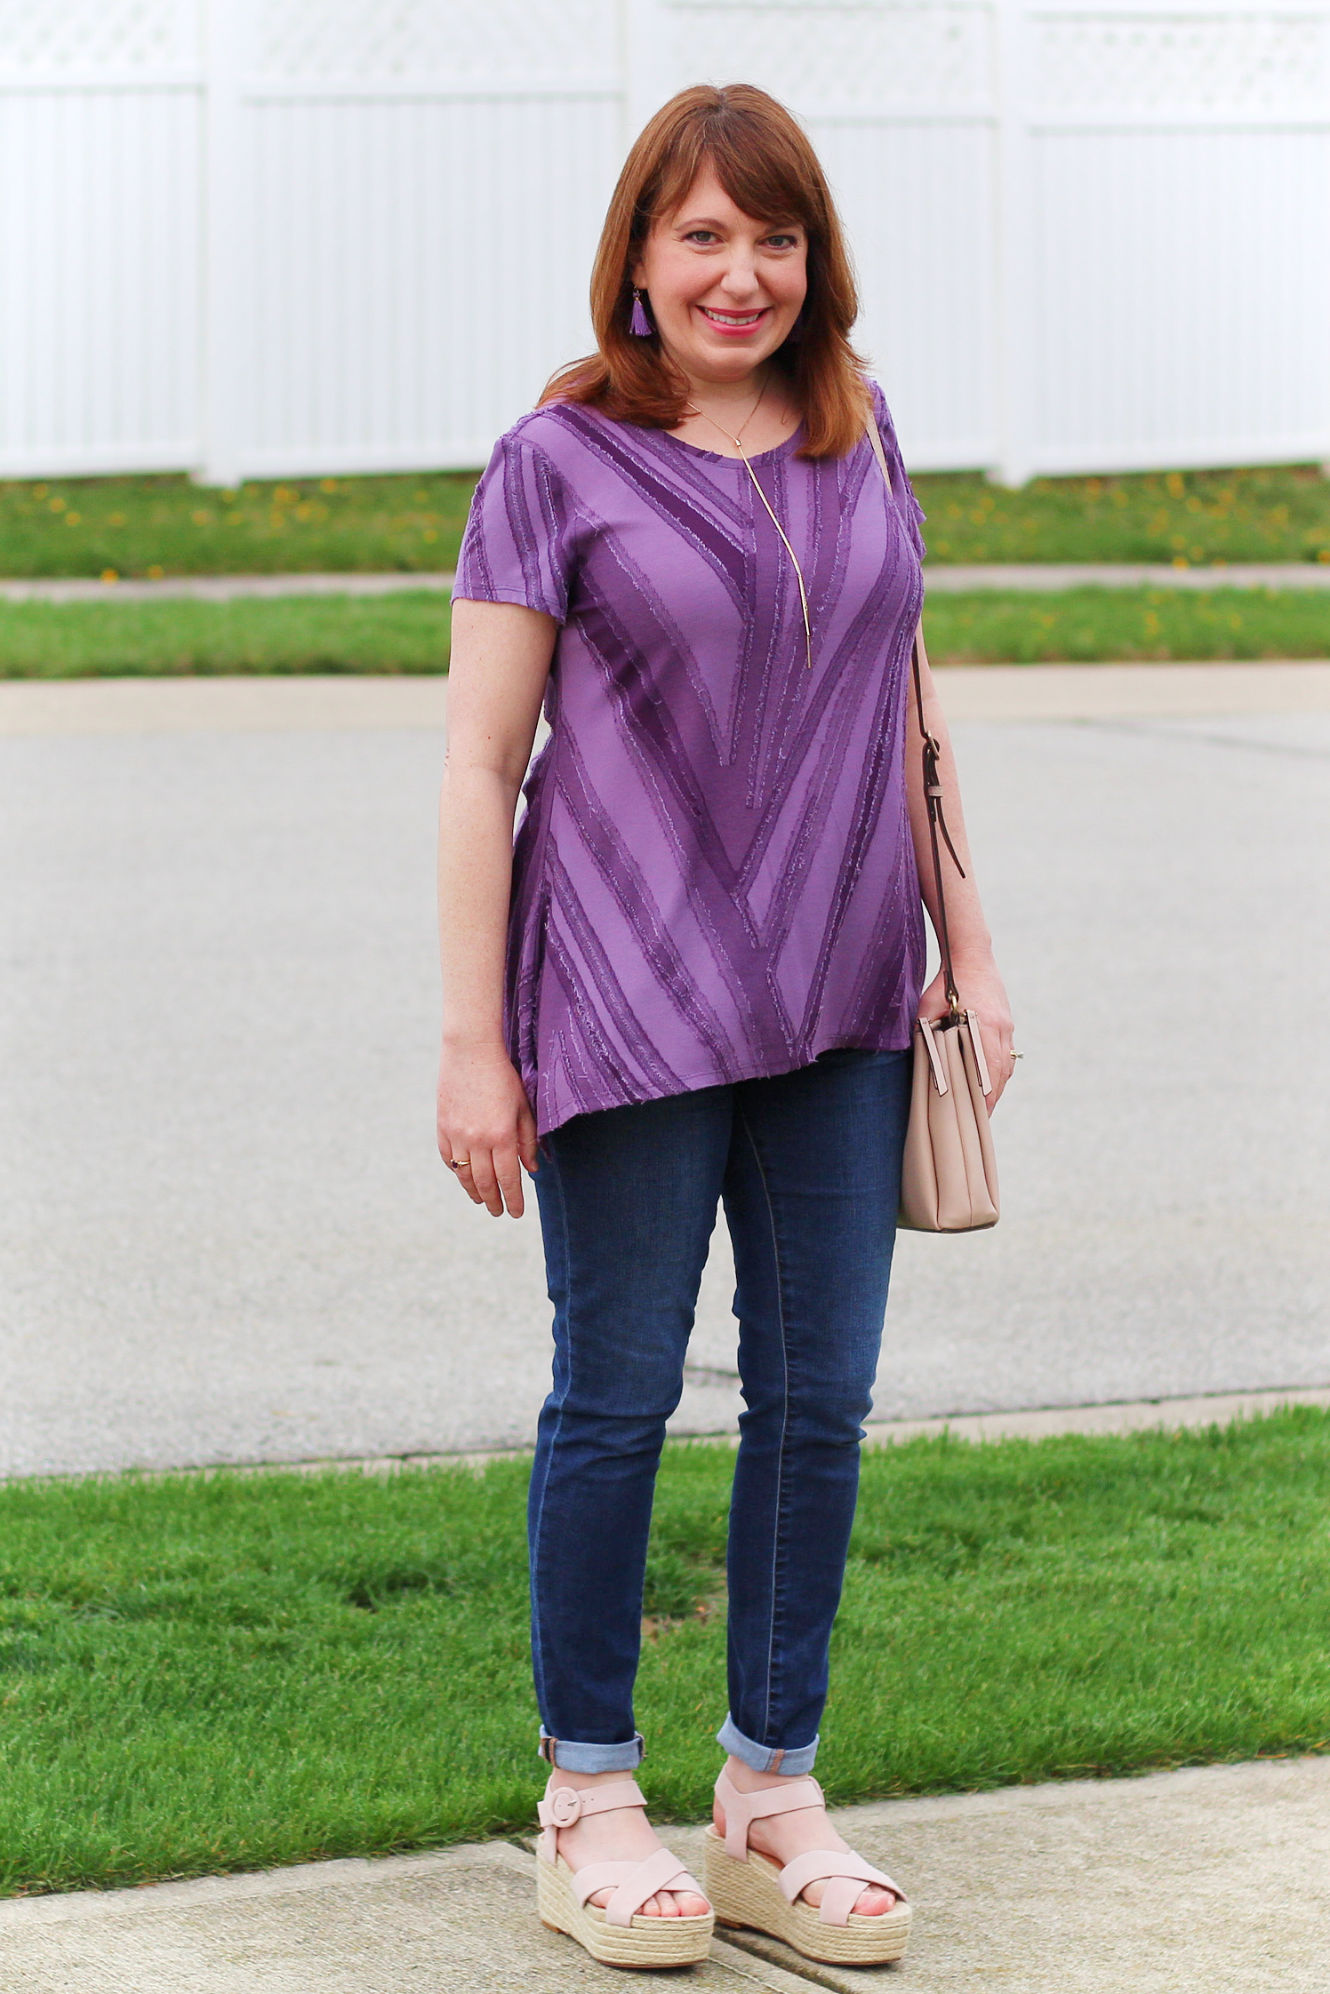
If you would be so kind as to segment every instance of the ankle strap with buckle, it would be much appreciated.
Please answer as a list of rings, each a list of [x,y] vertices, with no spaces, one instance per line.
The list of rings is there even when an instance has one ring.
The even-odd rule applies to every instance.
[[[537,1811],[542,1830],[541,1853],[552,1862],[556,1853],[558,1829],[570,1827],[582,1818],[600,1813],[636,1807],[646,1808],[646,1801],[635,1780],[627,1779],[597,1787],[581,1788],[553,1784],[553,1774],[546,1794],[538,1803]]]

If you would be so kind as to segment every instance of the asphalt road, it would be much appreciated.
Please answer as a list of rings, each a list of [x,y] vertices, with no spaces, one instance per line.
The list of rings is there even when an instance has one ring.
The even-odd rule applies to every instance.
[[[537,1218],[493,1220],[466,1201],[436,1158],[431,1124],[437,1005],[430,867],[442,734],[432,725],[189,727],[178,704],[156,730],[15,732],[0,740],[0,1000],[3,1004],[0,1164],[0,1474],[439,1451],[527,1441],[548,1376],[548,1321]],[[1005,1216],[990,1235],[901,1240],[875,1412],[884,1418],[1330,1383],[1329,921],[1330,712],[1132,717],[1131,702],[1094,720],[959,720],[955,729],[973,841],[1026,1056],[997,1118]],[[679,1431],[725,1428],[737,1409],[723,1224],[706,1277]]]

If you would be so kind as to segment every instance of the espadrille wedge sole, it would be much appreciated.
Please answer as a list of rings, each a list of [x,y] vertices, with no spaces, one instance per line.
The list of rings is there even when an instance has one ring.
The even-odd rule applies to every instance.
[[[725,1834],[709,1826],[704,1840],[707,1893],[718,1923],[751,1929],[776,1937],[810,1960],[843,1965],[883,1964],[901,1957],[907,1948],[912,1913],[895,1881],[849,1850],[811,1850],[782,1865],[748,1846],[749,1829],[755,1820],[825,1806],[820,1784],[810,1775],[793,1776],[752,1792],[741,1792],[724,1769],[716,1782],[716,1795],[725,1817]],[[890,1889],[899,1901],[891,1911],[875,1917],[856,1914],[852,1907],[868,1884]],[[817,1909],[800,1898],[802,1891],[818,1880],[824,1883],[822,1902]]]
[[[705,1888],[718,1925],[746,1928],[771,1935],[813,1961],[845,1965],[883,1964],[901,1958],[906,1951],[912,1919],[910,1908],[901,1902],[890,1912],[873,1917],[850,1913],[845,1925],[822,1923],[819,1911],[803,1900],[789,1904],[779,1887],[780,1865],[753,1850],[743,1859],[730,1858],[714,1829],[708,1829],[705,1844]]]
[[[556,1769],[538,1808],[542,1830],[537,1849],[538,1914],[546,1927],[569,1934],[602,1964],[642,1969],[671,1967],[697,1963],[707,1957],[715,1921],[710,1909],[702,1916],[668,1918],[643,1914],[641,1907],[659,1891],[689,1891],[703,1896],[701,1887],[671,1852],[662,1845],[644,1860],[600,1860],[574,1870],[557,1848],[557,1833],[585,1816],[646,1806],[640,1790],[631,1778],[579,1790],[559,1783]],[[590,1904],[588,1898],[607,1889],[613,1893],[604,1909]]]
[[[640,1969],[663,1968],[698,1963],[708,1957],[714,1924],[714,1917],[667,1918],[636,1913],[627,1927],[608,1924],[604,1908],[579,1904],[571,1886],[571,1870],[562,1855],[554,1865],[539,1859],[537,1868],[539,1917],[548,1928],[569,1934],[602,1964]],[[702,1889],[693,1883],[681,1887]]]

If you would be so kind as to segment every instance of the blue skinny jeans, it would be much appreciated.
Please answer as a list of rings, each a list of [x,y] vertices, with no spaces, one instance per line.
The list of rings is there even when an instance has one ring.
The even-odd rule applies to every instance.
[[[734,1248],[742,1410],[728,1532],[728,1712],[718,1742],[754,1769],[796,1774],[812,1769],[827,1691],[828,1650],[855,1509],[862,1424],[871,1406],[891,1265],[910,1084],[910,1053],[839,1048],[796,1070],[577,1116],[543,1138],[535,1181],[554,1319],[553,1385],[540,1416],[529,1503],[533,1667],[544,1757],[567,1770],[590,1772],[635,1768],[644,1752],[633,1711],[651,1500],[667,1420],[680,1400],[684,1360],[718,1201],[722,1201]]]

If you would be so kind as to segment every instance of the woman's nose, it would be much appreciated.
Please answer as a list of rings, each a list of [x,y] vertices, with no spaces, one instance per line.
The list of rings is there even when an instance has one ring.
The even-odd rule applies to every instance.
[[[760,287],[753,256],[740,252],[734,252],[728,262],[721,281],[721,288],[729,295],[741,300],[756,293]]]

